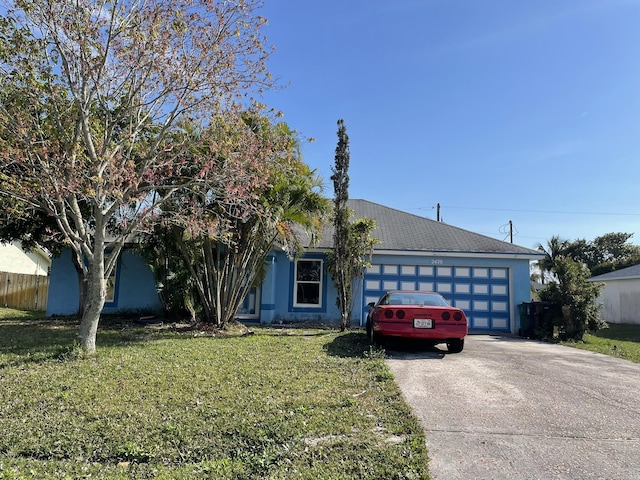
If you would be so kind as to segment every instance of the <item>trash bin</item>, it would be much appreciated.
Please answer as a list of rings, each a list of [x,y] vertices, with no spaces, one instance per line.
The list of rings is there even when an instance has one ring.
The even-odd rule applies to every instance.
[[[524,302],[518,306],[520,317],[520,328],[519,332],[520,336],[534,339],[536,338],[548,336],[553,334],[553,326],[551,314],[551,308],[553,303],[544,301],[542,302]],[[551,325],[551,332],[546,331]]]
[[[525,302],[518,305],[519,314],[520,318],[520,325],[519,334],[521,337],[525,337],[532,338],[534,335],[534,330],[532,326],[532,316],[531,314],[530,303]]]

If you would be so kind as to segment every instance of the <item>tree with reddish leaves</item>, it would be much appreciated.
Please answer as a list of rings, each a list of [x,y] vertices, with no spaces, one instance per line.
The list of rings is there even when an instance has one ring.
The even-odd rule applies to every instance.
[[[163,206],[162,222],[146,243],[157,277],[168,290],[161,293],[169,299],[176,287],[187,294],[177,301],[193,299],[202,315],[201,320],[218,328],[224,328],[234,320],[240,306],[252,287],[259,285],[265,269],[265,261],[275,243],[292,257],[318,236],[328,211],[329,200],[322,195],[321,178],[300,160],[297,135],[284,123],[274,123],[268,118],[255,112],[244,112],[240,117],[216,118],[201,135],[192,153],[196,159],[212,157],[213,164],[207,182],[182,190]],[[162,278],[170,272],[172,278],[181,278],[180,286]],[[196,311],[188,305],[183,305],[194,317]]]
[[[219,178],[211,179],[217,155],[193,157],[193,136],[182,132],[186,123],[204,132],[213,116],[224,113],[233,116],[235,105],[246,104],[250,95],[272,85],[265,63],[269,51],[260,32],[266,20],[256,13],[259,2],[252,0],[221,2],[210,0],[149,0],[141,3],[122,0],[13,0],[0,24],[0,194],[15,204],[49,216],[79,265],[86,285],[79,336],[82,349],[91,354],[95,352],[96,331],[105,300],[106,282],[127,239],[148,225],[177,192],[205,190],[207,181],[219,188]],[[254,194],[248,189],[239,189],[233,193],[236,205],[252,204]],[[207,148],[225,149],[224,141]]]

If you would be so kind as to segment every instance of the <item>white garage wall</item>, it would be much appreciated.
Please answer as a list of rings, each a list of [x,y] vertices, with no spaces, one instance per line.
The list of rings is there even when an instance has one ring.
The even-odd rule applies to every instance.
[[[640,324],[640,279],[623,279],[619,280],[607,280],[598,300],[602,305],[601,312],[601,316],[603,320],[609,323]]]
[[[4,272],[21,274],[47,276],[50,263],[49,259],[37,252],[26,252],[21,249],[19,243],[0,244],[0,271]]]

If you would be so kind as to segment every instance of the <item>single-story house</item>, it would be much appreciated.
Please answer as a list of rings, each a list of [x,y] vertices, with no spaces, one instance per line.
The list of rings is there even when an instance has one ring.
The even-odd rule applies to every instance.
[[[377,300],[384,291],[395,289],[438,291],[453,305],[464,310],[469,318],[471,331],[517,333],[519,327],[518,304],[530,301],[530,262],[541,257],[539,252],[429,219],[364,200],[349,200],[349,206],[354,212],[354,218],[370,218],[376,220],[376,228],[372,235],[381,241],[375,247],[371,263],[357,289],[352,325],[364,325],[369,303]],[[239,314],[239,318],[257,321],[264,324],[314,321],[328,323],[338,322],[340,317],[336,304],[336,292],[326,268],[326,252],[332,245],[332,228],[328,227],[324,232],[318,245],[296,260],[290,260],[282,250],[275,249],[268,258],[269,267],[263,285],[251,292]],[[124,253],[115,274],[112,301],[104,308],[106,312],[160,305],[151,274],[134,253]],[[61,257],[53,263],[48,314],[72,314],[77,304],[77,282],[69,257]]]
[[[597,301],[602,304],[601,312],[601,316],[603,320],[609,323],[624,324],[640,324],[640,265],[636,265],[590,278],[589,281],[603,283],[604,287]]]

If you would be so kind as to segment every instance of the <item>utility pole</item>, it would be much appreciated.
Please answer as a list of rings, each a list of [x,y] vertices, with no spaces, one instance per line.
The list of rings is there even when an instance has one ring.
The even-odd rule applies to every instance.
[[[513,244],[513,225],[511,220],[509,220],[509,225],[510,239],[510,243]]]
[[[437,203],[437,221],[440,222],[440,205],[441,204]]]

